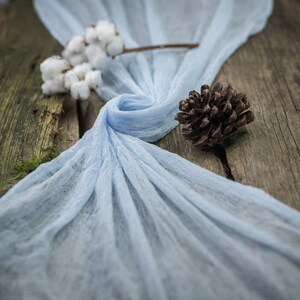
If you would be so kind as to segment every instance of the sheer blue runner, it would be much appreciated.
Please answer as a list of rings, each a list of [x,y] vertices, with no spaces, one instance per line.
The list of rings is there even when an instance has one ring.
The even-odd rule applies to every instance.
[[[74,146],[49,163],[43,165],[11,189],[0,201],[0,299],[88,299],[229,299],[300,299],[300,214],[260,190],[229,181],[149,143],[162,137],[177,125],[174,119],[179,100],[204,83],[211,83],[224,61],[250,36],[263,28],[272,8],[272,0],[189,0],[183,1],[161,0],[34,0],[35,6],[41,19],[53,35],[64,45],[72,35],[83,32],[84,28],[101,18],[113,21],[117,26],[127,47],[174,42],[200,42],[202,47],[192,50],[168,50],[126,55],[113,59],[110,70],[104,73],[104,86],[100,95],[108,100],[92,129]]]

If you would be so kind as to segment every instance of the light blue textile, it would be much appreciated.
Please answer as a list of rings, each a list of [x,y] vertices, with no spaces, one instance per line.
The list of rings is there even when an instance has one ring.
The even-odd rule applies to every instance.
[[[222,64],[248,37],[263,28],[272,8],[272,0],[187,0],[183,1],[161,0],[35,0],[35,7],[41,19],[54,36],[63,44],[74,34],[83,32],[84,27],[102,18],[115,22],[127,47],[168,42],[200,42],[202,47],[192,50],[168,50],[139,54],[124,55],[114,60],[109,71],[104,74],[105,85],[100,95],[110,100],[102,110],[93,128],[74,146],[49,163],[43,165],[9,191],[0,201],[0,299],[88,299],[217,299],[300,299],[300,214],[279,202],[260,190],[229,181],[149,143],[162,137],[176,125],[173,119],[180,99],[185,97],[190,89],[199,89],[201,84],[211,82]]]

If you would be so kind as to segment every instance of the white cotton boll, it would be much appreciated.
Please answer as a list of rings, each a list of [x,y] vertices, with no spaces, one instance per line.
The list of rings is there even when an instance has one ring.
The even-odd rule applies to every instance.
[[[106,46],[106,42],[105,44],[102,40],[101,42],[99,39],[92,44],[95,45],[104,50],[105,51]]]
[[[50,80],[45,81],[42,86],[42,90],[43,94],[50,95],[58,94],[59,93],[63,93],[67,92],[67,90],[64,85],[64,74],[60,74]]]
[[[65,74],[64,82],[65,80],[64,84],[67,89],[70,90],[72,84],[79,81],[79,79],[77,75],[74,71],[74,69],[73,69],[69,71]]]
[[[55,88],[57,91],[57,93],[63,93],[67,92],[67,88],[66,90],[64,83],[65,79],[65,74],[61,73],[62,74],[59,74],[52,79],[53,85],[54,83]]]
[[[77,65],[73,70],[79,79],[80,80],[84,80],[84,79],[86,75],[92,68],[90,64],[88,63],[84,63],[80,65]]]
[[[116,36],[115,36],[113,40],[107,45],[107,53],[112,57],[117,55],[123,52],[124,46],[124,44],[120,36],[118,35]]]
[[[102,81],[101,72],[97,70],[93,70],[88,72],[85,77],[85,81],[89,87],[89,88],[94,90],[97,91],[101,87],[102,83]]]
[[[92,44],[87,47],[86,48],[85,53],[90,64],[93,69],[98,69],[102,70],[106,68],[109,63],[111,59],[101,47],[95,44]]]
[[[75,54],[71,55],[68,59],[71,65],[74,66],[80,65],[84,63],[87,59],[84,53],[80,54]]]
[[[91,44],[87,46],[85,50],[85,54],[88,60],[88,61],[93,57],[97,55],[99,53],[105,52],[104,51],[99,44]]]
[[[70,90],[71,92],[71,96],[75,99],[85,100],[89,98],[90,94],[90,90],[88,84],[84,81],[80,81],[73,83]]]
[[[116,35],[117,34],[116,29],[114,24],[106,20],[101,20],[97,23],[96,28],[96,32],[97,30],[99,40],[103,42],[104,44],[108,44],[109,42],[113,40],[113,39]]]
[[[51,95],[53,94],[52,83],[51,81],[45,81],[42,85],[41,87],[42,91],[43,94],[46,95]]]
[[[89,44],[94,43],[98,41],[98,34],[95,28],[93,27],[89,27],[86,29],[85,36],[85,41]]]
[[[93,69],[102,70],[108,69],[107,68],[111,60],[111,57],[107,56],[105,52],[102,52],[91,58],[91,60],[89,61]]]
[[[62,56],[73,66],[79,65],[87,61],[87,59],[84,53],[85,52],[79,53],[73,53],[66,49],[62,52]]]
[[[64,49],[61,54],[63,58],[65,58],[66,60],[70,60],[69,59],[72,55],[72,53],[66,49]]]
[[[48,58],[41,63],[40,68],[42,75],[42,79],[45,81],[51,79],[56,76],[60,73],[64,72],[67,70],[71,67],[67,60],[66,60],[59,56],[53,56]]]
[[[76,35],[78,36],[73,36],[68,43],[66,47],[66,49],[72,53],[79,53],[83,52],[85,47],[84,38],[82,36]]]

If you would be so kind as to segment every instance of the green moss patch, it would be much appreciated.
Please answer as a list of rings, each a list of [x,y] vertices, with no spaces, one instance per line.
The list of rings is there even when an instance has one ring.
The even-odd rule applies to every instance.
[[[58,154],[55,148],[55,146],[42,150],[45,152],[45,155],[40,157],[35,156],[30,159],[26,160],[21,160],[15,165],[13,173],[13,177],[12,180],[16,180],[20,179],[24,177],[28,174],[34,171],[38,166],[42,164],[50,161],[56,157],[58,156]]]

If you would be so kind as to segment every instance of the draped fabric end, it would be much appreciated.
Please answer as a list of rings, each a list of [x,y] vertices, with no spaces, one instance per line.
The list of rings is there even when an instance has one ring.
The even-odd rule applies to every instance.
[[[63,44],[74,34],[83,32],[84,28],[99,19],[108,19],[115,22],[127,46],[131,46],[171,42],[201,42],[201,48],[188,51],[177,50],[125,55],[114,60],[104,75],[104,86],[100,95],[108,100],[92,129],[74,146],[49,163],[43,165],[12,188],[0,201],[0,299],[229,299],[298,299],[300,292],[300,216],[298,212],[282,204],[261,190],[227,180],[147,142],[159,139],[177,125],[173,120],[178,102],[190,90],[212,81],[224,61],[250,36],[263,28],[272,8],[272,0],[241,1],[235,0],[193,0],[178,2],[176,7],[171,0],[135,1],[75,0],[35,0],[35,6],[38,14],[51,33]]]

